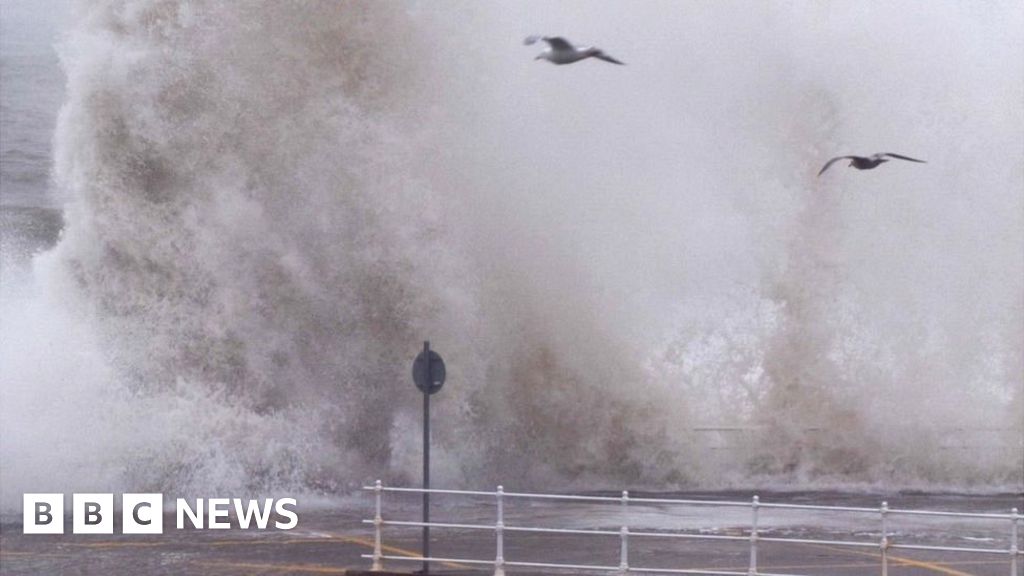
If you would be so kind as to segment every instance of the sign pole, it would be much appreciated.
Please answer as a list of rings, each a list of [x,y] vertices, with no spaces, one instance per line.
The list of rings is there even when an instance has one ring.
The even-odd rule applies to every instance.
[[[430,409],[430,392],[428,387],[423,393],[423,498],[422,511],[423,523],[422,554],[424,558],[430,558],[429,527],[429,514],[430,464],[430,419],[429,415]],[[424,341],[423,354],[426,360],[426,374],[431,375],[431,358],[429,341]],[[422,574],[429,574],[429,561],[423,560]]]
[[[429,537],[430,447],[430,396],[440,390],[444,383],[446,376],[446,366],[440,355],[430,349],[430,341],[424,341],[423,350],[414,360],[412,373],[414,384],[423,394],[423,460],[422,527],[423,531],[422,550],[423,565],[421,574],[429,574],[429,560],[430,556]]]

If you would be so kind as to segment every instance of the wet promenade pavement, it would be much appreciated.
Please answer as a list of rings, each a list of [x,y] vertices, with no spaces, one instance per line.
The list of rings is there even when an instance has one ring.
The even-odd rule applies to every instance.
[[[70,574],[79,575],[144,574],[274,575],[343,574],[369,570],[370,561],[360,556],[373,552],[373,531],[362,519],[372,516],[370,496],[348,501],[341,511],[300,511],[299,526],[292,530],[176,530],[174,515],[167,515],[163,535],[23,535],[19,518],[5,516],[0,531],[0,575]],[[829,544],[759,543],[758,570],[771,573],[852,576],[881,574],[879,550],[872,548],[850,549]],[[735,571],[745,571],[749,564],[749,543],[632,537],[630,541],[630,565],[635,567]],[[618,537],[505,532],[505,560],[618,566],[620,550]],[[691,532],[712,535],[746,536],[749,510],[722,511],[696,507],[630,505],[630,530]],[[806,539],[876,541],[880,533],[873,519],[804,511],[762,510],[761,536]],[[1006,548],[1009,543],[1010,523],[915,518],[910,521],[892,520],[890,531],[895,542],[964,547]],[[894,550],[889,554],[891,576],[943,575],[1010,575],[1009,555]],[[583,529],[617,529],[620,520],[618,507],[608,505],[523,502],[506,507],[506,525]],[[1019,496],[889,495],[891,507],[1003,513],[1020,504]],[[431,532],[433,557],[494,560],[495,538],[493,531],[436,528]],[[437,497],[431,520],[475,524],[494,524],[493,508],[484,501],[473,503]],[[814,493],[761,496],[763,501],[859,506],[875,506],[876,496]],[[409,558],[419,556],[419,528],[386,526],[384,532],[384,555]],[[416,521],[420,512],[415,498],[395,494],[384,506],[384,519]],[[431,568],[436,573],[492,573],[489,567],[446,561]],[[384,568],[405,573],[420,569],[419,562],[386,559]],[[736,494],[687,494],[686,498],[742,499]],[[508,567],[508,574],[553,573],[544,569]]]

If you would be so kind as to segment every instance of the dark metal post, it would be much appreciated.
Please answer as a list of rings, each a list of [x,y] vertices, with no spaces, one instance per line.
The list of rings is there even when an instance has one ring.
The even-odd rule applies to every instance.
[[[423,350],[414,360],[412,373],[414,384],[423,394],[423,459],[422,524],[423,532],[422,551],[423,565],[421,574],[429,574],[430,543],[429,516],[430,486],[430,396],[440,390],[444,383],[446,375],[445,364],[441,356],[431,350],[429,341],[424,341]]]
[[[424,402],[423,423],[423,491],[422,514],[423,519],[422,554],[424,558],[430,558],[429,531],[429,500],[430,478],[429,474],[430,470],[429,462],[430,458],[430,420],[429,416],[430,404],[429,386],[423,393]],[[429,341],[425,341],[423,353],[426,360],[426,373],[430,378],[431,372],[431,362]],[[429,574],[429,562],[423,560],[422,574]]]

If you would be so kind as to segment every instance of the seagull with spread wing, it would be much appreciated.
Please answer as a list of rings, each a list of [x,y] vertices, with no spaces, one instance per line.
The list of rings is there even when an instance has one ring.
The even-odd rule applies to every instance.
[[[846,159],[852,160],[848,166],[861,170],[868,170],[873,169],[882,164],[889,161],[889,157],[919,163],[926,163],[926,161],[916,159],[893,153],[878,153],[869,157],[859,156],[842,156],[833,158],[825,164],[818,174],[818,177],[823,173],[833,164],[838,161]]]
[[[558,65],[569,64],[593,57],[613,64],[624,65],[624,63],[607,55],[601,50],[595,47],[577,47],[562,37],[530,36],[524,40],[524,45],[532,45],[539,41],[544,41],[550,46],[535,58],[535,60],[543,59]]]

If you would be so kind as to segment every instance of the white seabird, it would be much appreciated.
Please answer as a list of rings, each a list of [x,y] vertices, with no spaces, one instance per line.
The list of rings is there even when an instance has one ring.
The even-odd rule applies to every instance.
[[[535,58],[535,60],[543,59],[558,65],[569,64],[592,57],[611,63],[624,66],[624,63],[607,55],[601,50],[595,47],[577,47],[562,37],[530,36],[524,40],[524,45],[532,45],[539,41],[544,41],[550,46]]]
[[[849,166],[862,170],[868,170],[873,169],[892,158],[900,159],[920,163],[926,163],[926,161],[916,159],[893,153],[878,153],[869,157],[859,156],[841,156],[833,158],[825,164],[818,174],[819,176],[823,173],[834,163],[840,160],[847,159],[851,159]]]

